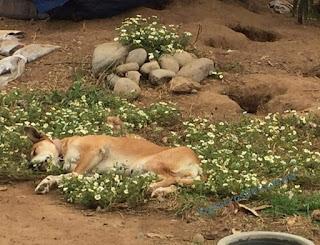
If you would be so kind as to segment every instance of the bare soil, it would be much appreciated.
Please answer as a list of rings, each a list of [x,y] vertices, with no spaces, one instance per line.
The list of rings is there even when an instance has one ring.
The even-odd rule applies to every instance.
[[[28,89],[33,88],[48,90],[68,88],[73,81],[76,73],[90,74],[91,58],[95,45],[113,40],[115,33],[114,29],[126,17],[138,14],[159,16],[165,24],[182,24],[183,30],[190,31],[195,35],[199,31],[199,36],[194,44],[194,50],[198,55],[214,59],[226,77],[223,81],[207,80],[198,94],[173,96],[169,94],[166,87],[156,88],[144,86],[142,96],[136,103],[142,105],[161,100],[170,100],[177,103],[187,116],[207,116],[215,120],[227,120],[237,118],[244,110],[257,114],[294,109],[301,111],[311,110],[320,106],[320,80],[309,70],[320,65],[320,28],[316,25],[297,25],[296,20],[288,16],[274,14],[267,10],[265,5],[268,1],[196,0],[182,0],[174,2],[164,10],[155,10],[144,8],[133,10],[112,18],[79,22],[61,21],[21,21],[5,19],[0,19],[0,29],[17,29],[28,33],[24,43],[46,43],[60,45],[61,49],[28,65],[22,77],[8,86],[8,91],[17,87]],[[65,203],[57,193],[41,196],[33,194],[34,182],[8,184],[8,191],[0,191],[0,244],[174,244],[190,244],[194,234],[201,233],[212,239],[205,242],[209,244],[216,244],[219,238],[229,234],[233,228],[240,231],[259,230],[267,230],[284,231],[302,235],[320,244],[320,229],[307,218],[297,217],[293,223],[285,219],[276,219],[265,217],[261,219],[240,212],[235,214],[228,210],[223,214],[212,219],[198,217],[182,219],[169,212],[143,207],[133,210],[124,210],[102,213],[79,209]],[[160,234],[160,238],[147,236],[148,233]]]
[[[1,206],[0,219],[0,245],[6,245],[17,244],[21,245],[64,244],[130,244],[191,244],[194,235],[200,233],[207,239],[205,244],[216,244],[218,240],[227,235],[232,234],[232,229],[239,231],[266,230],[289,232],[314,240],[316,244],[320,244],[320,231],[316,226],[312,225],[309,219],[301,217],[297,217],[293,219],[274,219],[269,217],[259,218],[241,212],[234,214],[231,208],[225,209],[222,214],[214,218],[198,217],[193,217],[182,219],[168,212],[152,208],[140,207],[133,210],[121,210],[106,212],[97,212],[90,210],[84,210],[65,203],[57,192],[52,192],[47,195],[36,195],[33,191],[35,185],[32,181],[7,185],[7,191],[0,191],[0,202]]]

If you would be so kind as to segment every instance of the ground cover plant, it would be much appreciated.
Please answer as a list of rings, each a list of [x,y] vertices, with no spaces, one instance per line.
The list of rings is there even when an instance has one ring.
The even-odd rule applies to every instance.
[[[308,213],[312,210],[320,207],[319,195],[315,194],[315,190],[320,186],[319,118],[311,115],[301,115],[289,112],[284,115],[271,114],[263,118],[254,118],[246,116],[237,122],[224,122],[214,123],[202,118],[186,119],[182,120],[178,109],[168,103],[154,103],[148,107],[141,108],[95,87],[85,86],[83,81],[78,81],[66,92],[14,91],[0,94],[0,158],[0,175],[1,179],[16,178],[34,178],[38,175],[27,168],[27,157],[31,145],[23,134],[23,125],[33,125],[51,137],[63,137],[73,135],[101,134],[120,135],[128,132],[141,133],[148,129],[160,128],[167,133],[167,146],[187,145],[196,151],[200,158],[204,172],[202,180],[196,181],[192,187],[179,187],[178,198],[180,211],[205,206],[211,202],[242,193],[253,187],[259,188],[269,184],[275,179],[294,174],[296,179],[285,184],[254,195],[251,199],[272,203],[274,214]],[[145,201],[149,196],[146,191],[148,184],[155,180],[155,176],[148,174],[128,173],[120,167],[102,175],[85,176],[66,178],[59,187],[67,201],[91,207],[110,207],[118,203],[137,204]],[[118,116],[124,121],[124,129],[116,131],[106,121],[107,116]],[[288,203],[292,204],[290,210],[283,207]]]
[[[177,50],[184,50],[189,43],[192,35],[190,32],[181,32],[179,26],[172,25],[166,26],[161,24],[159,18],[156,16],[145,18],[138,14],[136,17],[127,18],[123,21],[121,26],[116,29],[118,33],[118,37],[115,38],[115,41],[118,41],[125,46],[129,45],[133,48],[144,48],[148,52],[150,60],[155,58],[159,58],[162,54],[171,53]]]

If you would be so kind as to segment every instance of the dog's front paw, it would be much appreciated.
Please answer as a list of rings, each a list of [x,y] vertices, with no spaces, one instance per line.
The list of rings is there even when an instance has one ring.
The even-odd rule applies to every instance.
[[[51,187],[55,184],[55,181],[49,176],[47,177],[40,182],[36,188],[35,191],[38,194],[44,194],[49,192]]]

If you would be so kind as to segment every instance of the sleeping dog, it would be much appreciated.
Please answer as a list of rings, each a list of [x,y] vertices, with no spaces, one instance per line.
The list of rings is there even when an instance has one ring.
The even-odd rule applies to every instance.
[[[55,186],[59,185],[63,177],[75,175],[84,175],[87,173],[107,171],[119,164],[123,164],[126,168],[132,171],[153,172],[158,176],[160,180],[150,185],[151,196],[165,195],[176,190],[175,184],[184,184],[188,185],[192,184],[194,180],[199,179],[202,171],[198,157],[191,148],[183,147],[169,147],[159,146],[138,136],[115,137],[102,135],[75,136],[52,140],[47,136],[39,132],[34,127],[25,127],[24,129],[26,134],[33,144],[31,151],[31,158],[30,165],[37,163],[43,170],[47,168],[50,162],[56,166],[60,166],[60,157],[64,159],[62,167],[70,173],[55,176],[51,175],[42,180],[35,190],[36,193],[44,194],[48,192]]]

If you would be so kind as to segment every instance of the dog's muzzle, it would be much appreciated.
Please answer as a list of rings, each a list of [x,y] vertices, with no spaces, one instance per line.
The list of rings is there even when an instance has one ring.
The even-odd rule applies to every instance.
[[[51,157],[49,156],[45,158],[44,161],[39,162],[31,161],[29,162],[28,167],[30,169],[34,171],[46,171],[46,170],[48,166],[50,161],[51,161]]]

